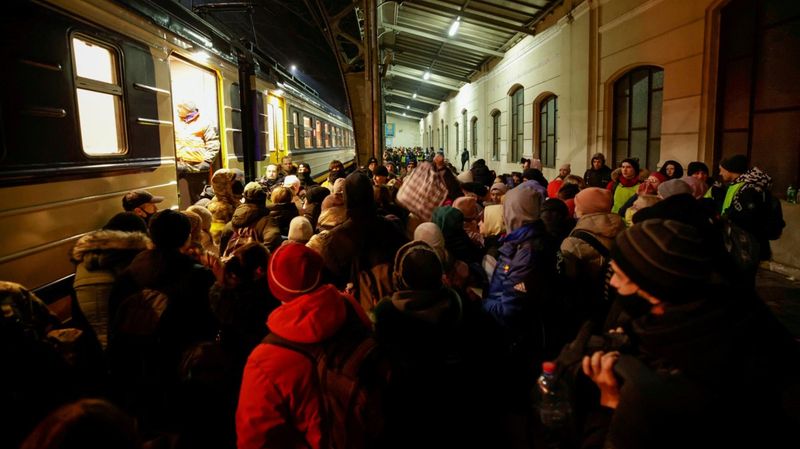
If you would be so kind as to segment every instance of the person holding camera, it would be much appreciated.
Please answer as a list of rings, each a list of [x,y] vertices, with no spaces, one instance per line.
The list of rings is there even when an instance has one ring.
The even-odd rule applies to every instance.
[[[639,223],[617,236],[611,264],[614,273],[610,282],[619,292],[618,302],[632,319],[624,328],[634,346],[623,353],[596,351],[582,358],[582,371],[599,387],[601,411],[597,414],[606,429],[603,447],[627,448],[708,447],[785,447],[796,443],[800,421],[796,407],[800,382],[800,352],[797,344],[753,291],[736,290],[714,281],[713,264],[701,235],[694,227],[673,220],[651,219]]]

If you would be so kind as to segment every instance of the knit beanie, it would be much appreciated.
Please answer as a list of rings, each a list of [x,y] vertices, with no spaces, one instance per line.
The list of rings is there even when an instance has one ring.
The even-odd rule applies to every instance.
[[[206,231],[210,231],[212,220],[212,216],[210,211],[206,207],[194,205],[187,208],[187,211],[193,212],[197,214],[201,218],[202,222],[201,228]]]
[[[316,289],[320,284],[322,267],[324,263],[322,257],[313,250],[300,243],[291,242],[279,247],[270,258],[268,268],[268,281],[270,290],[277,299],[283,302],[288,302],[300,296]]]
[[[437,290],[442,287],[442,276],[443,272],[442,263],[436,251],[423,241],[412,241],[399,248],[395,256],[393,279],[394,285],[397,290]]]
[[[147,225],[144,220],[133,212],[122,212],[113,216],[102,229],[109,230],[114,230],[126,232],[138,232],[147,233]]]
[[[742,174],[747,171],[748,161],[746,155],[735,155],[731,157],[723,160],[720,164],[721,167],[728,171],[733,173]]]
[[[255,204],[265,206],[267,197],[267,193],[259,182],[249,182],[244,189],[243,196],[246,203]]]
[[[704,163],[699,161],[695,161],[688,164],[687,171],[688,176],[691,176],[698,172],[703,172],[710,175],[709,167]]]
[[[604,165],[606,160],[604,155],[601,153],[596,153],[592,156],[591,161],[592,162],[595,160],[600,160]]]
[[[330,195],[330,190],[324,187],[318,186],[312,186],[306,189],[306,202],[314,204],[321,204],[324,200],[324,199]]]
[[[584,215],[595,213],[610,213],[612,206],[612,199],[610,190],[595,187],[589,187],[579,192],[574,198],[575,204],[575,213],[578,218]]]
[[[189,218],[181,213],[170,209],[165,209],[154,214],[150,221],[150,232],[151,238],[156,247],[160,249],[176,249],[180,248],[186,243],[191,231],[191,224]]]
[[[681,179],[674,179],[661,183],[658,187],[658,194],[663,200],[671,196],[679,194],[693,194],[692,187]]]
[[[292,219],[290,223],[288,235],[288,240],[291,241],[306,244],[313,234],[313,230],[310,222],[306,217],[298,216]]]
[[[618,235],[612,251],[612,258],[628,278],[648,293],[665,302],[679,303],[688,299],[690,291],[704,284],[709,278],[711,271],[711,257],[698,231],[692,226],[673,220],[651,219],[637,224]]]
[[[508,188],[506,185],[500,182],[497,182],[492,185],[490,189],[490,192],[498,191],[501,195],[505,194],[507,192]]]
[[[639,176],[640,167],[638,159],[632,158],[625,158],[627,159],[623,159],[620,163],[621,168],[622,164],[627,162],[633,166],[635,172],[635,176]]]

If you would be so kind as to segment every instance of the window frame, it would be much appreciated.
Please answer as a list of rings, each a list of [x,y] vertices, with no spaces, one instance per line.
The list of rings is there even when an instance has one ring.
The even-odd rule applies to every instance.
[[[471,152],[473,156],[477,156],[478,132],[477,133],[478,127],[478,119],[475,115],[471,120],[471,138],[472,136],[471,143]]]
[[[123,60],[124,61],[122,49],[110,42],[86,34],[79,31],[69,33],[69,49],[72,66],[73,87],[72,92],[75,101],[77,122],[78,140],[81,152],[86,157],[96,159],[114,158],[128,155],[130,151],[128,139],[127,119],[126,112],[127,106],[125,97]],[[117,108],[118,114],[115,118],[117,123],[118,149],[123,150],[112,153],[93,154],[86,151],[81,123],[80,101],[78,94],[78,89],[111,96],[117,99]],[[78,65],[75,49],[75,38],[109,51],[113,59],[113,68],[116,84],[109,83],[80,76],[77,69]]]
[[[524,145],[524,86],[519,86],[510,92],[511,104],[510,131],[511,135],[508,156],[508,162],[514,163],[520,159],[524,153],[522,146]]]
[[[500,147],[501,135],[500,131],[501,125],[501,113],[499,110],[495,110],[491,113],[492,121],[492,160],[496,161],[500,161]]]
[[[537,103],[537,119],[536,123],[537,129],[535,134],[537,138],[536,142],[538,158],[542,161],[543,167],[552,168],[556,168],[558,133],[558,96],[554,94],[550,93],[541,98]],[[552,134],[550,132],[548,120],[551,114],[554,116]],[[549,148],[547,140],[551,135],[553,139],[553,149]],[[547,109],[552,101],[553,107],[551,111]]]
[[[610,96],[612,103],[610,110],[612,115],[610,120],[611,132],[611,151],[614,165],[618,167],[620,160],[637,156],[631,151],[632,131],[645,131],[645,138],[644,161],[639,160],[640,167],[655,170],[659,161],[661,152],[661,124],[659,124],[659,134],[657,138],[652,138],[653,92],[661,92],[660,115],[663,123],[663,93],[665,72],[663,68],[651,65],[641,65],[629,69],[615,79],[611,86]],[[647,70],[647,101],[645,123],[644,127],[640,126],[634,129],[632,125],[634,120],[633,113],[634,100],[632,80],[634,75]],[[618,95],[621,84],[627,82],[628,95],[624,96],[626,111],[626,139],[620,139],[618,127],[621,112],[622,96]],[[653,88],[653,77],[656,72],[661,72],[661,87]],[[621,155],[619,146],[622,141],[626,142],[626,153]],[[652,142],[658,140],[658,154],[653,154]]]

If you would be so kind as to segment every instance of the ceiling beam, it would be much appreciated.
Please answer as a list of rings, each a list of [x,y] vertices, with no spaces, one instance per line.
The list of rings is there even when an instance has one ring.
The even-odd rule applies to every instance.
[[[424,118],[427,114],[424,116],[413,115],[409,115],[403,116],[402,113],[394,111],[386,111],[387,116],[388,115],[392,115],[408,119],[413,119],[420,120]]]
[[[496,28],[532,35],[535,33],[532,29],[493,19],[486,15],[466,11],[462,11],[422,0],[406,0],[402,5],[412,7],[419,10],[447,17],[454,18],[454,16],[460,16],[464,19],[469,19],[468,21],[477,25],[488,25]],[[516,13],[526,15],[528,14],[517,10]],[[491,6],[505,9],[498,5],[491,4]],[[448,11],[442,9],[447,7]]]
[[[447,38],[415,29],[397,25],[387,24],[383,24],[385,29],[403,33],[407,33],[413,35],[448,44],[480,53],[499,57],[503,57],[504,53],[474,45]]]
[[[455,92],[459,91],[459,87],[454,86],[436,81],[431,79],[425,80],[419,75],[412,75],[397,71],[393,69],[386,74],[418,81],[422,83],[428,84],[446,89]]]
[[[403,97],[408,97],[408,99],[437,106],[441,106],[440,105],[442,101],[440,100],[422,96],[418,94],[416,98],[412,98],[414,93],[410,92],[396,89],[385,89],[387,94],[392,95]]]
[[[436,69],[430,69],[431,78],[436,78],[436,81],[443,84],[442,87],[446,86],[450,89],[458,90],[464,83],[468,83],[470,81],[456,78],[451,78],[447,76],[436,73]],[[392,64],[392,71],[396,73],[402,73],[412,77],[415,77],[421,81],[426,82],[432,81],[430,80],[424,80],[423,75],[426,69],[417,69],[399,64]],[[450,84],[445,84],[450,81]]]
[[[390,102],[385,105],[397,108],[404,111],[414,111],[412,112],[427,114],[429,111],[422,109],[418,109],[413,107],[407,108],[406,109],[406,105],[397,103],[392,103]]]

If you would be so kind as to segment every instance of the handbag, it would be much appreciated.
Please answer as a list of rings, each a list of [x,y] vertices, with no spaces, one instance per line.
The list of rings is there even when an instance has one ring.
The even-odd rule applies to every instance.
[[[444,181],[431,163],[423,162],[408,175],[404,180],[397,194],[397,203],[425,221],[430,221],[434,209],[440,206],[447,196],[448,191]]]

